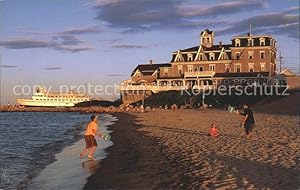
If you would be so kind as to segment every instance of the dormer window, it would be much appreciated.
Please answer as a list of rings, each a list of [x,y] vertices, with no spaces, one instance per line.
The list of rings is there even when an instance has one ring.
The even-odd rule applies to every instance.
[[[221,60],[226,60],[226,53],[222,53],[221,58]]]
[[[240,47],[240,39],[235,39],[235,45],[236,47]]]
[[[180,62],[182,61],[181,57],[178,57],[177,61],[178,59],[178,62]]]
[[[193,61],[193,55],[192,54],[188,54],[188,61]]]
[[[199,58],[200,61],[204,60],[204,57],[202,53],[200,53]]]
[[[260,46],[265,46],[265,38],[261,38],[259,39],[260,43]]]
[[[254,40],[250,38],[249,40],[248,38],[248,45],[249,47],[254,46]]]
[[[214,53],[210,53],[209,56],[209,60],[211,60],[211,61],[215,59],[215,54]]]

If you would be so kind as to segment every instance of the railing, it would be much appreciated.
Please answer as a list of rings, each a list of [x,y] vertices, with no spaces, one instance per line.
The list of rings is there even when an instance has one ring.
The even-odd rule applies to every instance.
[[[198,77],[196,76],[200,77],[205,76],[211,77],[215,75],[215,72],[213,71],[197,71],[193,72],[185,72],[184,75],[186,77]]]
[[[154,93],[156,93],[164,91],[170,91],[174,90],[175,91],[186,90],[192,87],[190,85],[182,86],[171,86],[173,85],[160,86],[148,84],[133,85],[129,84],[121,84],[118,89],[121,91],[151,91]],[[194,85],[192,88],[195,90],[205,90],[212,89],[215,87],[212,85]]]

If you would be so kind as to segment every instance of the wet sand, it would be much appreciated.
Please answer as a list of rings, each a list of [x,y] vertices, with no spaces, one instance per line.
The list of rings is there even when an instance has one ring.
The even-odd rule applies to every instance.
[[[109,155],[101,164],[101,166],[93,176],[89,177],[84,189],[206,189],[298,189],[300,185],[300,166],[299,162],[300,154],[300,138],[299,117],[291,115],[279,115],[254,112],[257,123],[254,130],[254,139],[248,141],[244,136],[244,129],[239,125],[242,117],[236,114],[220,110],[178,110],[174,113],[170,110],[157,110],[145,113],[117,113],[119,120],[115,125],[112,137],[114,145],[108,149]],[[216,122],[221,136],[215,139],[207,135],[211,122]]]

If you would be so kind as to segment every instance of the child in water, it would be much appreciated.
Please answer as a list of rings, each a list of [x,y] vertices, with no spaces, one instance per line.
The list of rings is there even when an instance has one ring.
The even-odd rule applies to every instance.
[[[216,128],[216,124],[214,123],[212,123],[210,131],[209,130],[210,136],[214,137],[218,137],[219,135],[218,129]]]

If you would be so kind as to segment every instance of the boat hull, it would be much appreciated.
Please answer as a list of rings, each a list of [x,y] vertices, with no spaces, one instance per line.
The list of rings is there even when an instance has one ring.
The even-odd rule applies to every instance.
[[[80,103],[78,102],[66,102],[50,101],[39,101],[28,99],[17,99],[18,103],[22,106],[31,107],[74,107],[76,103]]]

